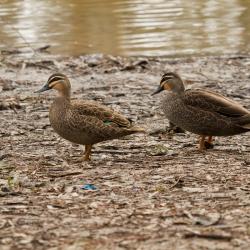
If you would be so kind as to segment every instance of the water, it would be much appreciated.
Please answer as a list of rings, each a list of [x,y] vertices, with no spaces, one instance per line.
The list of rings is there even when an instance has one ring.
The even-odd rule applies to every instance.
[[[246,52],[250,52],[250,0],[196,0],[190,1],[182,0],[55,0],[0,0],[0,50],[17,48],[22,49],[37,48],[47,44],[52,46],[50,51],[56,54],[67,55],[76,55],[90,53],[101,53],[126,56],[135,55],[155,56],[176,55],[202,55]]]

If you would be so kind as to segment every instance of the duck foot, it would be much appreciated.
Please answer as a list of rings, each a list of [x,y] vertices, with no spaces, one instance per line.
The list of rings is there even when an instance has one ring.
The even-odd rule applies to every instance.
[[[204,147],[205,145],[206,149],[210,149],[214,148],[214,145],[212,144],[213,138],[212,136],[208,136],[208,140],[204,142]]]
[[[211,143],[207,141],[204,142],[204,147],[207,149],[213,149],[214,147],[215,146]]]
[[[90,161],[91,160],[90,156],[91,154],[92,145],[85,145],[85,153],[83,159],[83,161]]]
[[[208,140],[206,140],[206,136],[204,136],[202,135],[200,140],[199,149],[200,150],[202,151],[207,149],[211,149],[215,146],[212,144],[213,139],[212,136],[208,136]]]

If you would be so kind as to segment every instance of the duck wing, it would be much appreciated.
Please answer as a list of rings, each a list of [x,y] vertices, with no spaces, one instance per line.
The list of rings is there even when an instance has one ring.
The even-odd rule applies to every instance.
[[[107,125],[112,125],[117,127],[130,128],[132,124],[131,125],[131,121],[119,113],[109,108],[94,101],[72,101],[71,104],[72,110],[74,114],[80,117],[85,117],[94,118],[102,122]]]
[[[184,94],[184,103],[191,106],[196,107],[196,108],[220,114],[227,117],[234,118],[239,118],[247,116],[249,116],[250,112],[242,106],[236,102],[217,93],[211,91],[205,90],[186,90]]]

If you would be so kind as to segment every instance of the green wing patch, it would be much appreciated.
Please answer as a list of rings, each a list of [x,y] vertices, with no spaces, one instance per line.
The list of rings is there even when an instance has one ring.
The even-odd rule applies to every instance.
[[[105,119],[104,124],[108,126],[111,125],[112,122],[108,120],[106,120]]]

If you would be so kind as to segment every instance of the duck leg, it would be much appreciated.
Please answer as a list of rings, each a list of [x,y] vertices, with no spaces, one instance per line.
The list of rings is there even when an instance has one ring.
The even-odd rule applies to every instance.
[[[205,144],[205,137],[203,134],[200,139],[199,146],[199,150],[202,151],[205,149],[206,149]]]
[[[213,140],[212,136],[209,136],[208,139],[208,143],[210,143],[211,144]]]
[[[213,139],[212,136],[208,136],[208,140],[204,142],[206,143],[204,144],[206,149],[210,149],[213,148],[213,144],[212,143]]]
[[[90,161],[90,157],[91,153],[92,145],[85,145],[85,150],[84,159],[82,160],[86,161]]]

